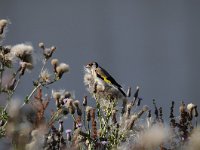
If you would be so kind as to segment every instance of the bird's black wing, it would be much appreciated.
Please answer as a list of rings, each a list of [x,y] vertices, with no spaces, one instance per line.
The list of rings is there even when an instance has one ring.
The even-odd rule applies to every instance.
[[[111,83],[115,86],[119,88],[121,88],[121,85],[117,83],[113,77],[104,69],[100,67],[96,69],[97,76],[99,77],[106,82],[110,82]]]

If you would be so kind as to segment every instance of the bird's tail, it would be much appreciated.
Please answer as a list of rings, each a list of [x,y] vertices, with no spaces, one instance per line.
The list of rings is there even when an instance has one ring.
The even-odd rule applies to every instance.
[[[125,93],[121,87],[118,87],[118,90],[122,93],[124,97],[127,97],[126,93]]]

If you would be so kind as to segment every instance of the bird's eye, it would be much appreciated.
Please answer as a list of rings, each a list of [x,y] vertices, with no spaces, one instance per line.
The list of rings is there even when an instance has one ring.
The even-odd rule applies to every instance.
[[[98,64],[95,62],[92,64],[97,67],[98,67]]]

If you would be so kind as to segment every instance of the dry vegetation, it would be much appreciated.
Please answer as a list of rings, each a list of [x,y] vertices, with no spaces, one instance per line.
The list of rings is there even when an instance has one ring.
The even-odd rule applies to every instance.
[[[0,107],[0,138],[8,141],[8,145],[14,149],[41,150],[39,149],[52,150],[77,149],[122,149],[153,150],[159,149],[162,150],[173,150],[177,149],[192,150],[200,150],[200,129],[197,122],[198,113],[197,109],[197,105],[191,103],[186,105],[182,101],[178,110],[174,109],[175,102],[169,103],[170,115],[169,113],[170,122],[164,122],[162,107],[157,107],[155,99],[153,102],[154,108],[151,109],[146,106],[140,107],[141,103],[141,99],[139,96],[139,87],[137,87],[135,92],[131,95],[131,88],[127,92],[127,98],[123,99],[122,107],[119,105],[121,97],[118,92],[108,87],[95,87],[98,89],[93,89],[94,82],[90,74],[86,74],[84,78],[84,82],[91,96],[84,96],[82,100],[77,100],[73,98],[71,93],[66,90],[62,90],[52,91],[52,96],[45,96],[43,92],[49,85],[54,83],[61,79],[63,75],[69,71],[69,65],[63,63],[59,63],[58,59],[51,59],[57,47],[46,48],[43,43],[39,43],[39,47],[43,50],[43,65],[37,79],[33,82],[33,90],[25,97],[23,102],[13,99],[13,95],[19,86],[19,83],[28,70],[34,69],[33,62],[34,48],[29,44],[20,44],[12,46],[4,46],[1,41],[0,48],[0,88],[1,100],[6,99],[6,105]],[[4,40],[6,28],[10,22],[7,20],[0,20],[0,40]],[[50,101],[54,101],[54,112],[48,112],[49,116],[44,116]],[[65,129],[65,122],[73,124],[73,129]],[[88,106],[87,101],[90,100],[96,101],[96,106]],[[52,72],[47,69],[46,65],[50,60],[52,67]],[[70,118],[74,119],[71,123],[66,121]],[[6,75],[10,78],[5,78]]]

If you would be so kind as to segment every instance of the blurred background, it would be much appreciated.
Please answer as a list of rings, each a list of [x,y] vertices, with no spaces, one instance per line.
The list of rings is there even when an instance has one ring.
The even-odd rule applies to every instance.
[[[36,1],[31,1],[23,0],[19,1],[5,0],[0,0],[0,18],[9,19],[13,23],[9,26],[7,35],[4,44],[9,44],[13,45],[24,42],[31,42],[38,57],[35,68],[32,72],[25,75],[17,90],[15,97],[24,98],[32,89],[32,81],[36,79],[41,66],[40,56],[41,50],[38,46],[38,42],[44,42],[47,48],[55,44],[57,50],[53,57],[58,58],[60,62],[67,62],[70,66],[70,73],[64,75],[62,79],[45,91],[51,94],[51,89],[65,89],[74,92],[76,98],[81,100],[84,95],[89,95],[83,83],[83,65],[95,60],[108,71],[126,90],[130,85],[134,92],[137,85],[141,88],[140,95],[143,99],[142,103],[152,107],[152,99],[157,99],[157,106],[164,106],[164,111],[169,112],[170,106],[172,100],[176,101],[176,108],[180,103],[182,99],[186,103],[191,102],[200,105],[200,91],[200,73],[199,69],[200,59],[200,1],[182,1],[178,0],[164,1],[146,1],[96,0],[72,0],[52,1],[48,0]],[[168,118],[169,113],[164,115]]]

